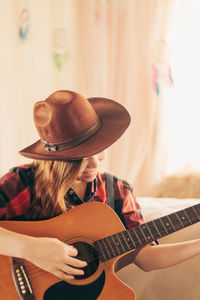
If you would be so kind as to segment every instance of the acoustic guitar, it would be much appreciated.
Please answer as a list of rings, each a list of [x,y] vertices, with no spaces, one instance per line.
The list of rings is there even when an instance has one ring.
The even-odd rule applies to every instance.
[[[135,294],[133,290],[122,282],[115,274],[116,270],[131,262],[131,255],[133,250],[169,234],[191,225],[200,221],[200,204],[195,205],[163,217],[154,220],[128,230],[125,229],[121,221],[115,213],[109,206],[96,202],[83,204],[69,211],[50,220],[38,221],[1,221],[0,226],[13,231],[37,237],[54,237],[74,246],[78,249],[78,258],[88,262],[84,275],[75,276],[75,280],[63,281],[49,273],[37,267],[28,261],[13,257],[0,255],[0,300],[16,300],[20,299],[27,300],[78,300],[82,299],[89,300],[135,300]]]

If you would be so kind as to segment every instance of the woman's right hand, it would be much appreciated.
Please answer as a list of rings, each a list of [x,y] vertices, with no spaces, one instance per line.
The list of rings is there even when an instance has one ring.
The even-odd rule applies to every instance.
[[[39,237],[29,237],[26,242],[23,251],[23,257],[42,269],[49,272],[63,280],[74,279],[74,275],[83,275],[84,271],[80,269],[86,266],[87,264],[86,262],[79,260],[75,258],[78,253],[77,249],[72,246],[65,243],[55,238]]]

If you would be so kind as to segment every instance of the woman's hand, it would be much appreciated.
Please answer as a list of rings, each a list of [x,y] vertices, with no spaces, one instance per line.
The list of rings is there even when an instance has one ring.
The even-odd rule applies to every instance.
[[[26,242],[23,251],[23,257],[42,269],[49,272],[63,280],[74,279],[74,275],[83,275],[84,271],[80,269],[86,266],[87,264],[86,262],[79,260],[75,258],[78,253],[77,249],[55,238],[51,238],[41,237],[37,238],[33,237],[29,237]]]

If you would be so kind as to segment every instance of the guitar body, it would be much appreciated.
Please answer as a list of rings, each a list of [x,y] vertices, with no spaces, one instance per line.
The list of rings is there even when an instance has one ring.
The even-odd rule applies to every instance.
[[[53,275],[38,268],[34,265],[27,261],[24,261],[35,298],[28,297],[20,298],[14,283],[12,272],[12,258],[1,255],[0,258],[0,299],[5,300],[31,299],[42,300],[78,300],[82,299],[91,300],[135,300],[135,294],[132,289],[125,285],[115,274],[115,265],[117,261],[122,256],[103,262],[96,258],[96,264],[90,267],[93,271],[86,277],[67,281],[69,282],[62,281]],[[55,237],[67,243],[80,246],[86,245],[88,250],[91,246],[91,255],[95,255],[93,246],[93,242],[124,230],[123,225],[118,217],[109,206],[96,202],[86,203],[75,208],[66,213],[52,219],[43,221],[28,221],[24,222],[18,221],[1,221],[0,226],[13,231],[37,237]]]

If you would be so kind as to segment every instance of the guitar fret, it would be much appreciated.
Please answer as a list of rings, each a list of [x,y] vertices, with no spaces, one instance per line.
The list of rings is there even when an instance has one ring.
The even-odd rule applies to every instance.
[[[169,217],[173,223],[174,226],[176,231],[182,229],[183,227],[183,226],[178,217],[176,213],[173,213],[169,215]]]
[[[124,231],[124,235],[126,236],[127,243],[128,243],[130,248],[133,249],[137,248],[136,247],[136,246],[133,239],[132,238],[129,232],[129,230],[125,230],[127,231]]]
[[[162,220],[162,218],[160,218],[160,223],[161,221],[162,225],[168,235],[168,231],[165,226]]]
[[[115,254],[119,255],[120,253],[119,248],[117,248],[116,243],[113,236],[111,236],[111,237],[113,244],[113,245],[116,249],[118,253]]]
[[[172,232],[176,231],[174,225],[173,227],[173,223],[169,221],[171,220],[165,216],[163,218],[162,216],[162,221],[168,233],[174,233]]]
[[[193,208],[195,207],[189,207],[185,209],[186,212],[189,218],[192,223],[193,224],[199,221],[200,221],[200,219],[195,209]]]
[[[191,225],[193,224],[190,219],[185,209],[184,212],[184,213],[188,219],[188,220]]]
[[[148,227],[148,223],[146,223],[146,226],[153,240],[154,240],[154,237],[151,231],[149,225]]]
[[[106,250],[106,254],[108,259],[111,258],[110,251],[109,253],[108,247],[106,243],[105,239],[100,240],[103,242],[105,250]]]
[[[147,223],[145,224],[140,225],[140,227],[141,227],[143,231],[145,236],[146,236],[147,241],[150,242],[152,240],[154,240],[154,238]]]
[[[119,237],[119,234],[116,234],[117,238],[120,243],[123,250],[124,253],[126,251]]]
[[[129,231],[130,230],[125,231],[127,232],[130,238],[130,239],[132,242],[134,246],[134,248],[138,248],[137,247]]]
[[[124,253],[122,246],[118,238],[117,234],[113,235],[113,237],[115,241],[115,245],[118,247],[119,251],[120,254]]]
[[[153,240],[156,240],[161,237],[161,236],[155,224],[154,225],[154,221],[151,221],[147,223],[146,224],[150,230],[150,232],[151,232],[153,236]]]
[[[136,228],[132,228],[132,232],[134,233],[134,238],[137,245],[137,247],[141,246],[142,244],[135,229]]]
[[[143,236],[142,232],[140,228],[140,226],[136,226],[138,227],[135,227],[134,231],[140,243],[140,245],[143,245],[147,243],[145,243],[146,241]]]
[[[186,227],[192,224],[190,220],[187,215],[186,216],[185,210],[184,210],[177,212],[177,214],[180,219],[182,223],[183,227]]]
[[[175,213],[175,214],[179,221],[183,228],[185,226],[183,224],[177,213]]]
[[[143,231],[141,226],[138,227],[142,233],[142,235],[143,235],[145,240],[146,240],[147,243],[148,241],[148,240],[145,235]]]
[[[96,248],[98,253],[99,253],[99,257],[102,261],[106,261],[107,259],[106,255],[105,254],[104,250],[101,243],[101,240],[97,241],[94,243],[94,244]]]
[[[130,250],[130,247],[127,242],[126,239],[123,234],[125,232],[121,232],[118,234],[122,237],[121,240],[126,252]],[[125,241],[125,243],[122,242]]]
[[[192,208],[198,218],[199,221],[200,219],[200,218],[196,212],[193,206]]]
[[[157,226],[158,231],[159,229],[160,237],[164,236],[168,233],[164,226],[163,225],[160,219],[156,219],[155,221],[154,219],[154,222]]]
[[[129,231],[132,232],[132,236],[137,247],[140,247],[142,244],[137,232],[136,231],[136,227],[133,228]]]
[[[116,256],[115,252],[114,252],[110,239],[109,241],[109,237],[107,237],[106,240],[108,241],[111,251],[113,255],[112,254],[113,257]]]
[[[168,215],[167,217],[172,226],[174,230],[175,232],[176,230],[176,229],[173,223],[169,217]]]
[[[134,239],[134,243],[136,246],[136,248],[142,245],[141,244],[141,243],[138,237],[137,238],[137,233],[135,232],[135,228],[131,228],[130,230],[129,228],[129,233],[132,239],[133,241]]]
[[[197,214],[198,216],[199,221],[200,219],[200,204],[193,206],[193,210],[195,206]]]
[[[156,219],[155,221],[152,221],[152,223],[156,229],[159,236],[160,237],[162,237],[162,235],[161,235],[159,230],[158,229],[157,225],[155,223]]]

